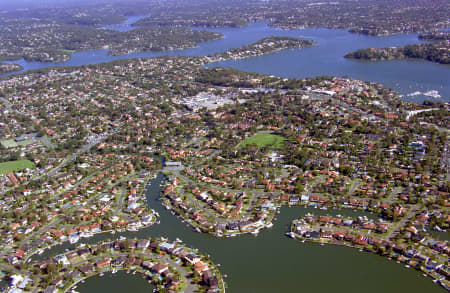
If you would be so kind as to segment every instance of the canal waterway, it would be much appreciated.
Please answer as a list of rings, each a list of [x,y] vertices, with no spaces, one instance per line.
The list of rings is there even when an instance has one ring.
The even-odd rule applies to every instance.
[[[389,47],[420,43],[417,34],[403,34],[377,37],[352,34],[345,30],[319,28],[295,30],[283,30],[269,27],[266,22],[258,22],[242,28],[206,29],[224,34],[222,39],[198,44],[197,48],[160,52],[143,52],[111,57],[107,54],[108,50],[93,50],[77,52],[73,54],[71,59],[65,62],[55,63],[27,62],[23,59],[11,62],[19,64],[24,68],[21,72],[30,70],[56,66],[76,66],[106,62],[120,59],[163,56],[204,56],[247,45],[269,36],[289,36],[307,39],[315,41],[316,45],[311,47],[291,50],[285,50],[272,54],[252,58],[213,63],[208,67],[221,66],[232,67],[241,70],[275,75],[282,77],[297,78],[312,77],[320,75],[337,76],[347,76],[352,78],[378,82],[394,89],[405,95],[405,99],[417,102],[430,99],[420,94],[408,97],[407,95],[417,91],[422,93],[431,90],[437,90],[442,97],[440,100],[450,101],[450,65],[443,65],[425,61],[412,60],[371,62],[345,59],[343,56],[358,49],[372,47]],[[122,31],[132,29],[131,24],[143,16],[130,18],[122,24],[105,27]]]
[[[166,237],[172,240],[179,238],[189,247],[197,248],[203,253],[209,254],[214,262],[221,265],[221,271],[228,276],[225,280],[228,285],[228,293],[270,292],[362,292],[374,293],[385,292],[425,292],[429,293],[446,291],[418,272],[371,253],[361,252],[355,249],[328,245],[322,246],[311,243],[302,243],[284,236],[292,220],[309,213],[322,214],[339,214],[349,216],[366,215],[352,210],[331,210],[325,211],[317,209],[294,207],[283,207],[272,228],[263,230],[258,236],[248,235],[231,238],[218,238],[195,232],[161,206],[160,197],[164,175],[160,174],[152,181],[147,190],[148,203],[150,207],[159,213],[160,224],[135,232],[127,232],[113,235],[109,234],[100,234],[82,242],[93,243],[107,239],[115,239],[121,236],[133,238]],[[82,293],[103,292],[108,287],[108,292],[119,293],[124,292],[108,285],[109,279],[105,282],[100,278],[88,279],[78,290]],[[67,243],[46,251],[35,259],[41,259],[74,247]],[[128,283],[132,275],[115,275],[114,278]],[[147,283],[135,282],[132,286],[139,292]]]
[[[141,274],[129,274],[124,271],[120,271],[114,274],[110,273],[105,273],[103,277],[98,275],[89,279],[87,283],[78,283],[76,291],[84,292],[90,288],[95,287],[99,288],[97,292],[118,292],[122,293],[126,292],[141,293],[147,293],[152,292],[152,289],[156,287],[148,282]]]

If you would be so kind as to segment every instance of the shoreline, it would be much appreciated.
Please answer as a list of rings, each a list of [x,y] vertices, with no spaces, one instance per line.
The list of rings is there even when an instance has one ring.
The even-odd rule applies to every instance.
[[[288,233],[285,235],[295,240],[299,241],[300,243],[307,242],[322,245],[320,246],[327,245],[332,245],[346,247],[354,249],[358,249],[361,252],[369,252],[386,258],[389,260],[394,260],[392,257],[380,254],[375,251],[370,249],[366,247],[358,247],[354,245],[348,244],[338,240],[333,239],[330,241],[323,241],[319,240],[311,239],[304,237],[298,236],[298,234],[291,232],[294,234],[287,235]],[[405,264],[405,268],[412,268],[416,270],[421,272],[427,275],[424,277],[430,277],[434,283],[439,283],[439,285],[445,289],[450,290],[441,280],[435,278],[432,274],[425,270],[423,270],[423,266],[417,267],[409,265],[407,262],[401,260],[397,260],[397,263]],[[409,266],[410,267],[406,267],[406,265]]]

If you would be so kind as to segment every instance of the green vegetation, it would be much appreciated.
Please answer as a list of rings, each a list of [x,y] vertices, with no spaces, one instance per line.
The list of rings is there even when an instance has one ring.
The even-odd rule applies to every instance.
[[[0,74],[16,71],[22,70],[23,68],[23,67],[17,64],[13,63],[4,63],[0,62]]]
[[[35,164],[29,160],[19,160],[15,161],[8,162],[2,163],[0,163],[0,174],[5,174],[11,172],[19,171],[28,168],[34,168]]]
[[[299,48],[310,46],[314,45],[314,42],[307,40],[300,39],[291,37],[277,36],[270,37],[264,38],[254,43],[238,48],[230,49],[224,52],[215,54],[211,57],[213,62],[224,60],[233,59],[239,59],[252,57],[259,56],[276,52],[281,50]]]
[[[253,136],[245,140],[237,146],[242,147],[244,147],[249,144],[256,144],[259,148],[263,148],[264,147],[269,146],[273,148],[280,148],[282,144],[286,139],[285,138],[281,136],[268,133],[261,133]]]
[[[31,140],[16,141],[12,139],[8,139],[10,140],[3,140],[0,142],[3,147],[7,149],[11,148],[15,148],[19,146],[25,146],[30,144],[34,142]]]
[[[407,58],[411,58],[420,59],[443,64],[450,64],[450,57],[448,53],[450,48],[448,41],[437,42],[424,44],[414,44],[401,47],[381,48],[377,48],[361,49],[343,56],[346,58],[358,59],[374,61],[391,60],[401,60]]]

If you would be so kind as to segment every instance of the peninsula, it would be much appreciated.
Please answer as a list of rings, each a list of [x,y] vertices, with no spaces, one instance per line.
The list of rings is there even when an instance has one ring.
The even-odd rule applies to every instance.
[[[23,69],[23,67],[17,64],[11,63],[4,63],[0,62],[0,74],[11,72],[18,71]]]
[[[22,267],[20,273],[11,276],[11,287],[23,289],[29,292],[68,292],[75,288],[78,283],[95,275],[102,275],[109,272],[115,273],[121,270],[142,274],[149,282],[157,286],[157,292],[225,292],[225,284],[217,267],[210,260],[208,256],[199,254],[196,250],[187,247],[179,241],[175,242],[154,238],[156,239],[126,239],[99,243],[95,245],[83,246],[73,251],[69,251],[41,261],[36,261],[28,263]]]
[[[212,56],[207,56],[210,58],[209,62],[215,62],[233,59],[242,59],[264,55],[274,53],[281,50],[291,49],[312,46],[314,42],[291,37],[276,37],[272,36],[260,40],[247,46],[242,47],[237,49],[231,49],[226,51],[222,53],[218,53]]]
[[[352,53],[345,55],[345,58],[359,59],[372,61],[395,60],[400,60],[408,58],[420,59],[443,64],[450,64],[450,33],[446,32],[442,32],[438,33],[433,33],[418,35],[421,40],[434,41],[431,43],[417,44],[398,47],[362,49]]]

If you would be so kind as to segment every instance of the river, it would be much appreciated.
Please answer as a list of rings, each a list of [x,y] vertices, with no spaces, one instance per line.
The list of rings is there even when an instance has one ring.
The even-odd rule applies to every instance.
[[[316,28],[296,30],[283,30],[269,27],[266,22],[258,22],[242,28],[206,29],[212,31],[219,32],[225,35],[223,39],[198,44],[197,48],[162,52],[143,52],[117,56],[107,56],[107,50],[94,50],[75,52],[67,62],[55,63],[28,62],[23,59],[11,62],[19,64],[24,68],[21,72],[29,70],[57,66],[78,66],[88,64],[95,64],[119,59],[164,56],[203,56],[250,44],[262,38],[270,36],[289,36],[307,39],[315,41],[317,45],[307,48],[280,51],[276,53],[252,58],[214,63],[207,66],[225,66],[247,71],[292,78],[314,77],[319,75],[338,76],[347,76],[362,80],[379,82],[398,91],[405,96],[416,91],[423,92],[436,89],[442,96],[441,100],[450,101],[450,65],[443,65],[425,61],[412,60],[372,62],[344,59],[343,55],[358,49],[372,47],[389,47],[420,43],[417,34],[405,34],[377,37],[352,34],[345,30]],[[144,16],[131,18],[121,24],[105,27],[121,31],[132,29],[131,23]],[[411,101],[422,102],[426,97],[422,95],[418,95],[404,98]]]
[[[418,272],[371,253],[361,252],[352,248],[333,246],[322,246],[310,243],[301,243],[285,236],[291,221],[309,212],[319,214],[333,213],[356,216],[362,214],[351,210],[327,211],[296,207],[283,207],[273,228],[263,230],[258,236],[248,235],[231,238],[218,238],[195,232],[163,208],[159,199],[164,176],[161,174],[152,181],[147,190],[148,204],[160,214],[160,224],[137,232],[127,232],[113,235],[107,234],[100,234],[82,242],[93,243],[107,239],[115,239],[121,236],[141,238],[162,236],[174,240],[179,237],[190,247],[199,248],[202,253],[210,254],[213,261],[221,266],[221,271],[228,276],[225,280],[228,285],[228,291],[233,293],[300,292],[355,292],[379,293],[416,292],[444,292],[445,290],[424,277]],[[119,287],[113,287],[99,277],[88,280],[78,288],[81,293],[103,292],[108,285],[108,292],[123,293]],[[67,243],[53,248],[36,258],[41,259],[74,247]],[[129,283],[133,275],[121,274],[114,278]],[[144,282],[137,282],[132,285],[140,293],[148,284]]]

